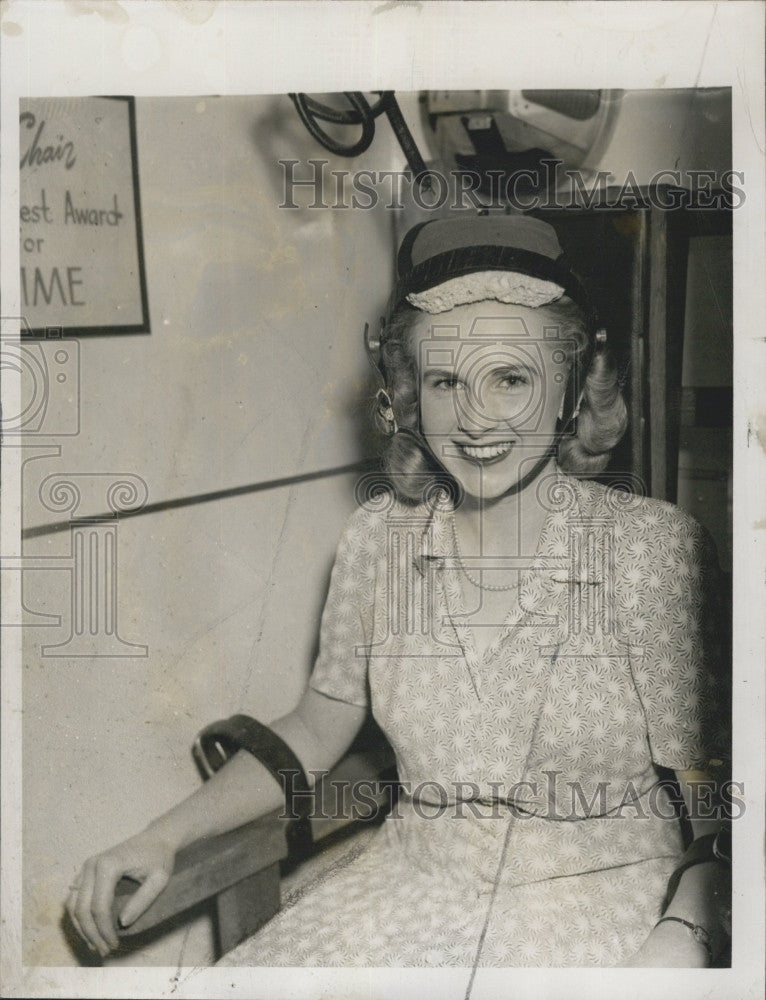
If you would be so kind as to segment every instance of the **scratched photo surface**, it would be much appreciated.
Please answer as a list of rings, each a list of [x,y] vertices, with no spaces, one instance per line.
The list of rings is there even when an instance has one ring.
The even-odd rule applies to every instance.
[[[28,698],[46,709],[30,716],[25,733],[29,819],[25,945],[31,965],[81,956],[51,900],[50,881],[151,818],[199,780],[188,750],[196,728],[241,710],[267,721],[293,709],[312,663],[336,539],[358,501],[392,529],[407,507],[385,512],[383,475],[369,481],[382,449],[370,421],[376,380],[365,355],[361,332],[383,312],[397,238],[419,220],[532,207],[553,225],[595,290],[636,424],[599,479],[636,495],[674,501],[708,525],[731,572],[731,213],[744,197],[730,162],[730,91],[649,92],[403,93],[396,100],[433,172],[430,188],[413,183],[385,113],[373,119],[374,142],[351,158],[330,152],[308,133],[290,97],[140,98],[135,102],[139,225],[131,185],[129,139],[91,126],[109,103],[30,101],[21,115],[23,303],[35,329],[62,326],[22,345],[23,358],[47,375],[36,423],[24,422],[24,557],[27,621]],[[436,862],[413,841],[405,860],[376,848],[361,872],[326,884],[322,902],[281,920],[264,957],[243,955],[246,964],[389,964],[472,964],[491,897],[482,892],[467,928],[465,898],[452,910],[444,880],[468,845],[459,838],[441,846],[447,857],[442,876],[419,877],[400,899],[397,879]],[[404,744],[424,739],[473,741],[462,753],[494,756],[487,776],[466,758],[453,763],[455,780],[529,780],[506,728],[524,724],[499,703],[486,745],[478,738],[474,708],[458,684],[446,706],[421,670],[456,670],[456,653],[443,639],[404,649],[379,634],[368,657],[357,648],[363,635],[343,626],[354,604],[327,605],[339,659],[365,660],[381,719],[420,782],[447,774]],[[104,258],[129,259],[139,232],[148,279],[151,330],[134,336],[114,329],[87,337],[91,310],[99,324],[130,310],[100,271]],[[521,889],[509,894],[536,929],[523,944],[510,914],[486,958],[500,965],[515,936],[522,964],[547,964],[569,901],[539,889],[534,921]],[[209,919],[196,914],[193,923],[136,947],[141,961],[201,963],[210,955]],[[570,704],[551,696],[543,709],[555,723],[542,742],[552,769],[557,740],[584,736]],[[342,593],[363,586],[365,563],[379,556],[356,524]],[[542,853],[520,822],[513,853],[548,886]],[[635,503],[634,519],[649,517],[630,552],[647,566],[658,514]],[[548,155],[514,151],[521,125],[550,130]],[[589,964],[600,957],[595,925],[559,964]],[[360,896],[374,921],[390,920],[393,948],[378,926],[372,950],[358,950],[367,918]],[[50,815],[60,816],[58,856],[44,863]],[[574,823],[545,853],[581,851]],[[71,774],[70,753],[50,756],[51,742],[100,765]],[[667,337],[667,377],[650,353],[649,337]],[[360,700],[337,664],[330,695]],[[390,599],[388,631],[418,633]],[[488,304],[488,337],[501,357],[504,333]],[[485,685],[501,685],[512,664],[502,661],[486,669]],[[364,97],[335,95],[326,105],[348,115]],[[652,298],[665,293],[670,304],[664,325],[650,314]],[[604,561],[616,559],[606,530],[592,533]],[[574,646],[557,683],[578,684]],[[402,657],[396,683],[409,688],[389,693],[384,670]],[[544,640],[532,631],[534,644],[516,655],[533,663]],[[347,146],[356,128],[352,117],[332,138]],[[599,905],[620,919],[606,887],[598,887]],[[451,338],[436,333],[431,350],[445,357]],[[615,739],[606,707],[597,737]],[[657,259],[660,226],[673,259]],[[128,169],[110,176],[110,159],[125,156]],[[415,802],[433,803],[433,791],[415,789]],[[579,169],[596,140],[594,168]],[[429,838],[445,824],[422,818]],[[636,271],[648,268],[646,302]],[[300,110],[308,116],[316,106],[300,94]],[[687,129],[681,145],[672,126],[674,120]],[[567,540],[558,553],[569,573]],[[83,711],[99,725],[84,730]],[[670,298],[668,281],[686,293]]]
[[[2,565],[19,598],[23,779],[18,941],[21,965],[56,972],[52,995],[78,973],[79,995],[216,995],[212,980],[185,980],[186,968],[231,977],[230,995],[279,995],[279,977],[318,967],[350,974],[337,990],[370,989],[364,968],[403,968],[419,989],[462,998],[496,995],[499,970],[553,970],[566,975],[636,964],[671,965],[664,950],[643,952],[688,841],[724,819],[745,827],[753,801],[732,758],[732,618],[737,575],[735,448],[736,225],[763,193],[735,156],[738,103],[730,85],[614,87],[615,78],[526,88],[516,71],[506,89],[416,88],[238,93],[119,88],[21,93],[17,103],[18,292],[2,319],[3,378],[14,372],[19,392],[3,409],[4,460],[19,470],[19,540]],[[277,729],[309,774],[311,794],[282,747],[277,781],[265,771],[189,827],[170,882],[147,912],[122,928],[118,916],[146,877],[141,860],[111,870],[109,851],[203,787],[237,741],[203,728],[243,713]],[[718,976],[733,974],[731,887],[716,883],[713,939],[680,941]],[[114,914],[108,933],[93,927],[81,901],[94,885]],[[307,718],[331,720],[338,761],[306,750],[321,743]],[[312,980],[294,979],[295,996],[318,996]],[[446,279],[417,284],[425,260]],[[487,264],[459,257],[469,245]],[[472,234],[437,227],[462,221]]]

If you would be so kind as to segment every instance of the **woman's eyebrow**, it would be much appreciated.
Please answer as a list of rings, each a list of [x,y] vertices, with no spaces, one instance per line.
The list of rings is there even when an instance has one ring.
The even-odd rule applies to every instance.
[[[447,374],[451,375],[458,374],[463,370],[468,371],[478,367],[483,370],[483,365],[476,366],[459,360],[458,365],[438,366],[440,367],[427,365],[423,368],[423,374]],[[492,372],[499,372],[511,370],[516,371],[524,371],[532,373],[536,373],[541,370],[538,366],[524,362],[509,361],[500,362],[489,370]]]
[[[541,370],[535,366],[524,363],[508,362],[496,366],[487,371],[482,373],[482,377],[496,376],[510,374],[525,374],[531,376],[539,376]],[[457,367],[444,368],[426,367],[422,373],[422,378],[442,378],[451,379],[460,378],[472,369],[459,364]]]
[[[515,373],[520,372],[532,375],[539,374],[540,369],[536,366],[521,362],[505,362],[492,369],[490,374],[501,374],[509,372]]]

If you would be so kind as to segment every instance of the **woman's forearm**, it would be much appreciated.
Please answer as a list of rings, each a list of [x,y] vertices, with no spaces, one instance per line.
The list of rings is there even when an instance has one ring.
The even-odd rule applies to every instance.
[[[710,936],[713,953],[717,954],[727,943],[730,927],[730,905],[731,879],[728,865],[713,859],[687,867],[682,875],[664,916],[678,918],[703,928]],[[704,837],[717,834],[721,828],[721,818],[714,810],[716,782],[711,775],[699,770],[677,771],[680,789],[689,815],[695,840]],[[700,804],[707,805],[704,811],[700,809]]]
[[[153,821],[147,829],[177,850],[198,839],[226,832],[283,806],[285,801],[285,790],[264,765],[249,753],[241,751],[189,797]],[[334,701],[309,688],[294,711],[272,723],[270,727],[289,745],[300,761],[312,785],[314,773],[329,770],[343,754],[359,729],[367,711],[363,708]]]
[[[662,919],[657,923],[640,949],[621,964],[632,967],[705,967],[715,960],[727,945],[730,933],[730,870],[718,861],[705,861],[687,868],[683,873]]]
[[[280,807],[284,802],[284,794],[279,784],[263,764],[246,752],[240,752],[191,795],[151,822],[146,830],[164,841],[176,851],[196,840],[226,832]]]
[[[119,945],[112,913],[115,886],[125,874],[141,884],[122,909],[119,919],[122,926],[129,926],[153,903],[172,875],[176,851],[195,841],[225,832],[284,806],[285,792],[280,783],[263,764],[248,752],[240,751],[193,794],[155,820],[142,832],[87,860],[70,890],[67,909],[74,926],[90,946],[104,956]],[[311,780],[312,772],[329,770],[349,745],[366,715],[365,708],[334,700],[309,689],[294,712],[273,723],[271,728],[291,747]]]
[[[725,948],[729,938],[730,874],[729,868],[716,860],[691,866],[683,873],[673,898],[663,916],[678,918],[703,928],[708,934],[714,958]]]

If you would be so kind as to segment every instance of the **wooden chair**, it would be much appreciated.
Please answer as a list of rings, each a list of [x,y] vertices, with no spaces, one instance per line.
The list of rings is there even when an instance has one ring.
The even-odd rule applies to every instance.
[[[319,856],[326,847],[358,831],[360,826],[379,824],[393,803],[397,788],[394,754],[386,744],[371,747],[353,748],[316,788],[316,816],[311,819],[314,846],[308,854],[298,858],[288,848],[287,823],[278,810],[227,833],[197,841],[178,853],[170,881],[151,906],[129,928],[117,930],[123,946],[130,947],[143,937],[161,932],[173,921],[207,901],[214,901],[217,938],[217,957],[224,955],[257,931],[280,911],[281,899],[281,877],[283,872]],[[126,878],[117,885],[113,911],[114,921],[129,895],[136,891],[138,883]],[[351,790],[364,781],[365,800],[372,803],[368,815],[356,815]],[[716,968],[730,968],[731,958],[729,948],[713,963]]]
[[[121,942],[129,946],[137,938],[162,927],[205,901],[214,900],[219,957],[253,934],[280,910],[280,882],[282,872],[316,855],[326,846],[352,833],[360,824],[380,823],[392,802],[396,789],[394,753],[386,746],[359,746],[358,740],[347,756],[316,786],[314,814],[311,819],[313,847],[305,856],[298,857],[288,849],[287,822],[278,810],[227,833],[194,842],[178,853],[170,881],[151,906],[128,928],[119,928],[116,918],[127,898],[139,887],[135,881],[124,877],[116,887],[113,913]],[[352,789],[364,782],[364,807],[352,797]]]

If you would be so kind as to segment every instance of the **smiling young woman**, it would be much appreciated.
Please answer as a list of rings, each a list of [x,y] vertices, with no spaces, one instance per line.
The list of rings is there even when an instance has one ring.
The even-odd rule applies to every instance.
[[[711,541],[691,517],[669,504],[604,488],[586,479],[604,468],[625,427],[625,406],[587,296],[567,265],[552,227],[530,217],[461,215],[414,227],[400,250],[398,278],[382,331],[368,343],[383,378],[376,415],[387,436],[387,486],[365,489],[341,539],[322,620],[319,656],[299,707],[271,727],[308,773],[333,766],[371,710],[395,750],[402,792],[395,814],[310,889],[287,900],[281,914],[225,958],[226,965],[452,966],[707,965],[726,944],[725,865],[713,848],[719,820],[692,815],[696,838],[686,855],[669,793],[657,768],[674,769],[684,792],[725,754],[726,734],[716,714],[716,580]],[[114,885],[125,872],[144,882],[121,919],[130,923],[162,889],[175,851],[191,840],[236,826],[275,807],[281,793],[269,770],[247,753],[239,753],[193,796],[118,847],[86,863],[69,900],[70,915],[86,939],[104,955],[117,942],[109,913]]]

